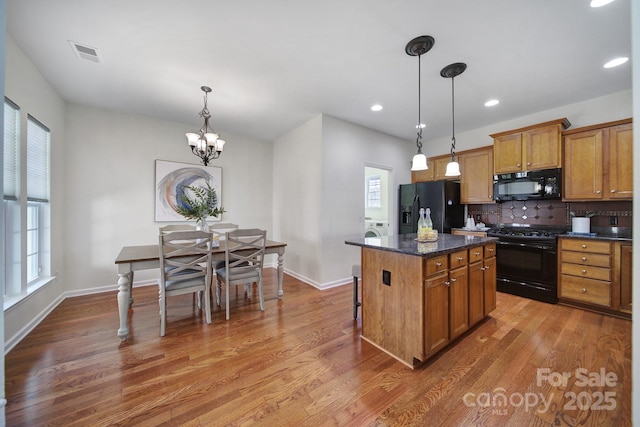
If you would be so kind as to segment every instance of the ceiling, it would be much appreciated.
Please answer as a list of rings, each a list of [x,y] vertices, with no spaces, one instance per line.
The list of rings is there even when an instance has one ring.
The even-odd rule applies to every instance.
[[[615,69],[603,69],[603,63],[617,56],[631,56],[630,0],[619,0],[600,8],[591,8],[588,0],[456,0],[323,0],[314,2],[295,0],[133,0],[7,0],[7,29],[10,36],[65,100],[75,103],[181,122],[198,129],[203,121],[197,117],[203,105],[201,85],[212,87],[209,103],[214,128],[224,136],[225,132],[271,141],[319,114],[323,113],[408,140],[414,140],[418,114],[418,57],[406,55],[404,46],[416,36],[429,35],[436,39],[433,48],[421,57],[422,121],[426,123],[425,140],[451,135],[451,80],[440,77],[440,69],[453,62],[466,62],[467,70],[455,79],[456,133],[631,88],[631,61]],[[77,58],[68,41],[98,49],[101,64]],[[489,109],[482,104],[490,98],[499,98],[500,104]],[[384,106],[383,111],[373,112],[369,108],[376,102]]]

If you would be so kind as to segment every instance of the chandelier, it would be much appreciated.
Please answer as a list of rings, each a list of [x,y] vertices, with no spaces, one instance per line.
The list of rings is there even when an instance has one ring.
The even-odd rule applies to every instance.
[[[204,119],[204,124],[197,133],[185,133],[193,154],[199,157],[206,167],[210,161],[219,158],[222,152],[225,141],[220,139],[219,135],[212,130],[209,124],[209,120],[211,116],[207,106],[208,94],[213,90],[209,87],[203,85],[201,89],[204,93],[204,108],[200,111],[199,116]]]
[[[421,121],[421,74],[420,61],[421,55],[428,52],[433,46],[435,41],[433,37],[429,36],[419,36],[410,41],[405,48],[406,53],[411,56],[418,56],[418,117],[416,145],[417,145],[417,154],[413,156],[411,171],[426,170],[428,168],[426,155],[422,152],[422,130],[424,126]]]

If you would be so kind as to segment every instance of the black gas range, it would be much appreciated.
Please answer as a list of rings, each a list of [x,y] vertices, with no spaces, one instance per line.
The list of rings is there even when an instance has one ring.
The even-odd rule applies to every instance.
[[[496,244],[496,260],[497,290],[549,303],[557,303],[557,236],[565,232],[564,229],[549,227],[506,226],[489,229],[486,235],[499,238]]]

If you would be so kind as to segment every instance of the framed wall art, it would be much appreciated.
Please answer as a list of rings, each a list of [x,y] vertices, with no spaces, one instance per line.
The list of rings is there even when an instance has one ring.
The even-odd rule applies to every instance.
[[[185,221],[186,219],[175,211],[175,208],[179,202],[179,197],[184,191],[184,187],[189,186],[193,186],[206,187],[207,183],[215,189],[217,197],[217,206],[222,206],[222,184],[221,180],[222,172],[222,168],[218,167],[191,164],[159,160],[155,160],[155,221],[161,222],[174,221]],[[217,218],[213,217],[206,218],[209,221],[221,221],[221,214]]]

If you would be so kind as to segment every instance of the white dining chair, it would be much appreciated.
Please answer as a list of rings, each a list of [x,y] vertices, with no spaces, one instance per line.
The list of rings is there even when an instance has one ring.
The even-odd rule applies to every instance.
[[[216,270],[216,294],[219,295],[221,291],[221,284],[225,283],[226,320],[229,320],[229,285],[241,285],[257,283],[258,287],[261,311],[264,311],[264,301],[262,277],[263,262],[266,239],[266,231],[258,229],[238,229],[238,230],[227,232],[225,237],[226,241],[225,250],[225,264]]]
[[[212,279],[212,254],[210,248],[213,234],[202,231],[175,231],[168,233],[159,232],[160,278],[159,301],[161,322],[160,335],[164,337],[166,328],[166,317],[167,297],[189,293],[199,292],[208,297],[204,298],[204,307],[207,324],[211,324],[210,290]]]

